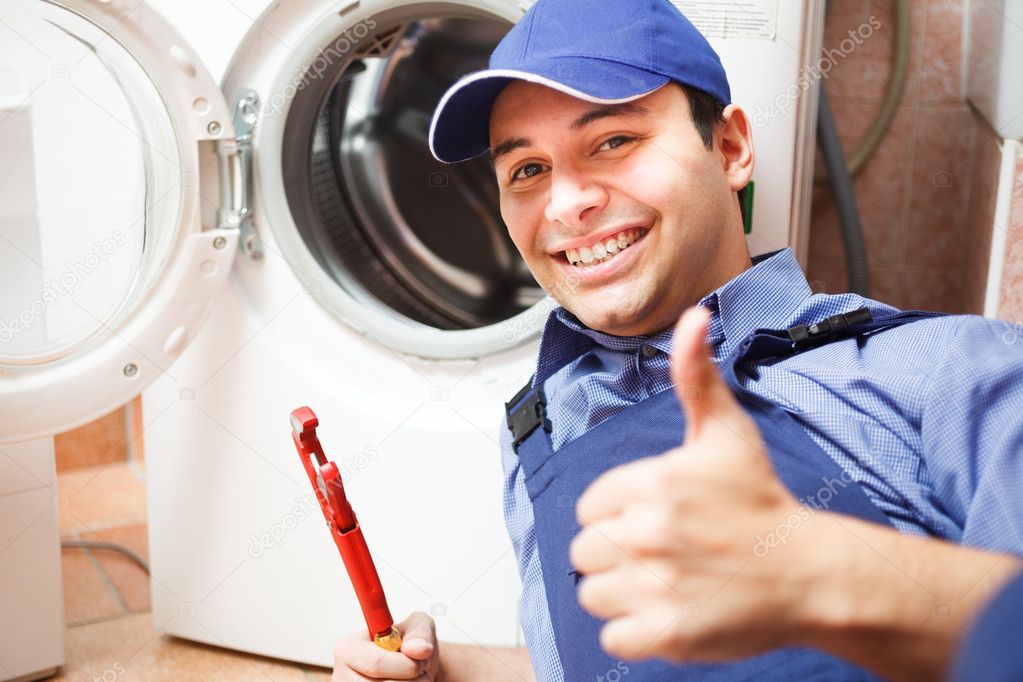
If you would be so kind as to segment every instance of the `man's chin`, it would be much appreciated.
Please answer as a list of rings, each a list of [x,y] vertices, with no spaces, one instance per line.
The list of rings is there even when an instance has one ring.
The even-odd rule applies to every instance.
[[[623,304],[608,296],[612,300],[600,301],[577,300],[566,303],[562,305],[585,325],[591,329],[616,336],[630,336],[644,333],[649,316],[647,307]]]

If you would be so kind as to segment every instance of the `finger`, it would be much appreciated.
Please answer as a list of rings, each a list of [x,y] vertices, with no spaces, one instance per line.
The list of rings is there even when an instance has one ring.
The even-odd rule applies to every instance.
[[[601,646],[610,656],[631,660],[638,660],[649,647],[652,630],[640,613],[611,620],[602,627],[599,636]]]
[[[620,570],[615,570],[585,577],[579,584],[577,590],[577,598],[581,607],[595,617],[603,619],[608,619],[620,617],[633,613],[635,608],[640,606],[631,597],[627,598],[623,595],[622,584],[624,572]]]
[[[577,520],[582,527],[600,519],[621,514],[623,509],[635,501],[648,499],[660,490],[666,464],[660,456],[654,456],[641,459],[614,468],[598,477],[584,492],[577,501],[576,510]]]
[[[580,582],[577,592],[578,601],[583,608],[596,617],[606,619],[625,617],[659,605],[667,599],[674,600],[681,597],[662,575],[668,577],[665,563],[656,559],[618,567],[614,570],[588,576]]]
[[[584,574],[590,574],[612,570],[623,563],[631,561],[628,550],[619,543],[623,533],[621,517],[606,517],[584,528],[572,541],[569,548],[570,561],[576,570]]]
[[[361,682],[365,681],[378,682],[394,682],[393,678],[390,680],[385,678],[369,677],[347,667],[345,668],[334,668],[329,682]],[[424,675],[414,679],[412,682],[430,682],[428,675]]]
[[[685,413],[686,419],[685,443],[688,444],[719,430],[726,430],[745,438],[752,422],[738,403],[713,361],[706,339],[710,316],[706,309],[698,306],[689,309],[683,314],[675,329],[671,362],[671,375],[677,398]]]
[[[411,658],[402,653],[386,651],[370,641],[346,640],[337,646],[344,648],[342,653],[335,652],[335,658],[339,664],[343,663],[352,670],[371,679],[389,678],[403,680],[412,680],[424,675],[425,663]]]
[[[426,660],[430,658],[436,649],[435,621],[428,614],[421,612],[414,612],[402,623],[397,624],[398,629],[402,634],[402,643],[400,651],[411,658],[418,660]]]
[[[679,550],[679,526],[684,520],[676,517],[671,508],[651,494],[651,500],[635,500],[617,516],[605,517],[583,528],[570,545],[570,559],[574,567],[581,573],[590,574],[614,569],[615,567],[644,562],[669,555],[676,555]]]
[[[674,626],[682,615],[663,608],[646,610],[609,621],[600,631],[600,643],[607,653],[614,657],[631,660],[639,660],[657,656],[664,657],[671,652],[673,658],[677,658]]]

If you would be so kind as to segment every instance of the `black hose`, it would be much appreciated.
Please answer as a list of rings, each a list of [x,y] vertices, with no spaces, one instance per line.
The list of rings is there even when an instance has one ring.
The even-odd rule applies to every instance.
[[[869,267],[859,211],[844,151],[841,144],[827,94],[823,87],[820,90],[817,132],[818,141],[826,167],[846,251],[848,264],[849,290],[865,297],[869,297]]]

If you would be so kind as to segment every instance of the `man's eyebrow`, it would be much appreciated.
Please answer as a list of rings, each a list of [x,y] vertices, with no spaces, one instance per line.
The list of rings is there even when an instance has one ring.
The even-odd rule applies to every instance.
[[[571,123],[569,127],[572,130],[577,130],[596,120],[614,116],[639,115],[649,113],[645,107],[633,102],[625,102],[608,105],[602,105],[590,110]],[[532,142],[526,138],[519,137],[506,140],[497,145],[492,151],[491,158],[491,165],[495,166],[498,159],[502,156],[520,148],[531,146]]]
[[[634,102],[624,102],[615,104],[599,106],[589,111],[581,116],[569,126],[571,130],[577,130],[596,120],[607,117],[645,114],[649,111],[644,107]]]
[[[532,146],[532,141],[522,137],[517,137],[506,140],[496,146],[492,151],[491,162],[492,166],[496,164],[497,160],[502,156],[520,148]]]

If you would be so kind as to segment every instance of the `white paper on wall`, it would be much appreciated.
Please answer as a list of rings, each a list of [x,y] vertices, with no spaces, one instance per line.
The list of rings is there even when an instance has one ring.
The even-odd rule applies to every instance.
[[[778,14],[778,0],[729,0],[725,2],[718,0],[671,0],[706,37],[717,38],[748,38],[774,40],[776,33]]]

